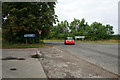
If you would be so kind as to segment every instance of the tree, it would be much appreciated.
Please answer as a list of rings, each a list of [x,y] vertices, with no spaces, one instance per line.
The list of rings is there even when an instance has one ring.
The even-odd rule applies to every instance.
[[[90,27],[87,34],[87,38],[91,40],[95,40],[108,39],[108,36],[114,33],[113,31],[113,27],[109,25],[106,25],[106,26],[101,23],[95,22],[93,22],[90,26]]]
[[[85,36],[85,39],[88,40],[97,40],[108,39],[110,38],[110,34],[111,35],[114,33],[113,28],[113,26],[108,25],[110,24],[104,25],[103,24],[98,22],[94,22],[90,25],[88,25],[87,21],[86,23],[84,17],[82,20],[76,19],[70,23],[67,22],[67,20],[63,21],[62,20],[60,24],[59,22],[56,26],[55,25],[51,31],[50,36],[49,34],[49,39],[53,39],[51,38],[58,39],[62,39],[67,37],[68,36],[74,37],[77,36]]]
[[[72,37],[77,36],[85,36],[85,32],[86,26],[87,23],[85,23],[85,19],[84,18],[80,21],[79,19],[73,19],[75,20],[71,22],[70,25],[70,31],[71,29],[70,34]]]
[[[55,25],[51,31],[50,35],[48,36],[49,40],[51,38],[59,39],[63,39],[67,37],[68,36],[69,28],[69,22],[68,24],[67,20],[63,21],[62,20],[60,24],[59,22],[56,26]]]
[[[3,28],[2,26],[3,32],[3,38],[10,42],[24,42],[25,39],[24,39],[23,35],[27,33],[31,33],[36,34],[36,39],[35,39],[36,41],[34,42],[39,42],[39,35],[38,30],[42,30],[42,33],[41,38],[45,38],[48,35],[51,28],[51,25],[52,27],[54,22],[55,24],[57,20],[58,22],[57,15],[55,15],[55,10],[54,12],[55,4],[57,3],[53,2],[27,2],[29,3],[23,2],[16,2],[4,3],[6,2],[2,3],[2,12]],[[10,37],[7,37],[8,36]]]

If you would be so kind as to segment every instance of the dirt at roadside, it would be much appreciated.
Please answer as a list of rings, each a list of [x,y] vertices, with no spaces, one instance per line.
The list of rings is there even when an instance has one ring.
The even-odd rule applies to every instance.
[[[75,56],[68,52],[64,50],[64,51],[59,49],[56,47],[49,47],[47,48],[40,48],[39,50],[41,54],[40,61],[46,74],[48,77],[49,78],[118,78],[118,76],[113,73],[112,73],[101,68],[97,66],[86,61],[82,60],[76,56]]]

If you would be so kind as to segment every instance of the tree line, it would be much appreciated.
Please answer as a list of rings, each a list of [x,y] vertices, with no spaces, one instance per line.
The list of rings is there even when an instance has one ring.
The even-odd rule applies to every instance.
[[[69,36],[73,37],[78,36],[85,36],[85,39],[88,40],[98,40],[111,39],[111,37],[114,33],[113,28],[114,27],[108,24],[106,25],[101,24],[103,23],[98,22],[94,22],[90,25],[86,22],[84,18],[81,20],[73,18],[75,19],[70,23],[66,20],[64,21],[62,21],[55,26],[54,25],[50,32],[50,35],[46,38],[49,39],[64,39]]]
[[[39,40],[44,38],[48,35],[51,28],[51,25],[52,27],[54,22],[54,24],[58,21],[57,16],[56,14],[55,16],[55,12],[54,10],[56,3],[54,2],[3,2],[2,5],[2,34],[3,34],[2,36],[4,41],[12,43],[21,43],[25,42],[24,34],[35,34],[35,38],[34,41],[35,43],[39,42]],[[33,41],[32,38],[29,38],[28,41],[29,42]],[[40,36],[39,31],[42,30],[42,34]]]
[[[82,20],[76,19],[74,19],[70,24],[67,20],[63,21],[62,21],[55,26],[52,24],[56,24],[57,21],[58,23],[58,17],[59,16],[55,15],[55,10],[54,10],[56,3],[54,2],[17,2],[2,2],[2,40],[10,43],[23,43],[27,40],[24,38],[24,34],[35,34],[35,36],[34,40],[32,39],[34,38],[28,38],[28,42],[33,43],[33,41],[36,43],[39,43],[41,39],[47,38],[48,39],[64,39],[69,36],[75,37],[76,36],[85,36],[85,39],[88,40],[95,40],[110,39],[113,33],[114,33],[113,28],[113,26],[109,25],[110,24],[104,25],[103,24],[98,22],[94,22],[90,25],[86,22],[84,18]],[[42,30],[42,34],[40,36],[39,31]],[[115,36],[112,38],[117,39]]]

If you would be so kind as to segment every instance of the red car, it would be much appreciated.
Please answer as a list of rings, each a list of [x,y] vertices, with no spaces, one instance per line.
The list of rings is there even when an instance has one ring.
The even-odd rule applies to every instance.
[[[67,44],[73,44],[74,46],[75,42],[74,39],[71,37],[67,37],[65,40],[64,44],[66,45]]]

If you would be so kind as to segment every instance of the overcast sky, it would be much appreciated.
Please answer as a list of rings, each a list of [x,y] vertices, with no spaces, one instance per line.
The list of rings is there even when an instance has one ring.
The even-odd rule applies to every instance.
[[[104,25],[109,24],[114,27],[113,28],[113,29],[116,35],[118,32],[118,4],[119,0],[58,0],[58,3],[56,5],[55,12],[58,16],[59,21],[66,20],[69,22],[73,21],[74,19],[74,18],[82,20],[80,19],[85,18],[86,22],[88,22],[90,24],[94,22],[95,21],[103,23]]]

